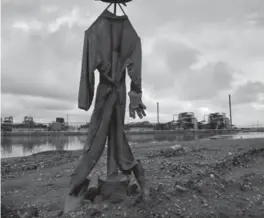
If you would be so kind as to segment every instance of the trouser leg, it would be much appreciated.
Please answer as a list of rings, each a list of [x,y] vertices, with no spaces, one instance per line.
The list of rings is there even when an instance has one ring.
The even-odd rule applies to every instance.
[[[85,152],[82,158],[78,164],[72,176],[70,183],[70,194],[74,194],[75,190],[79,188],[79,187],[86,178],[91,172],[101,156],[103,152],[105,147],[106,137],[96,137],[99,139],[95,145],[96,146],[91,146],[89,150]]]
[[[116,156],[117,154],[117,160],[120,170],[124,172],[128,172],[132,170],[132,169],[136,164],[137,163],[133,155],[131,150],[126,136],[124,130],[124,124],[125,106],[123,105],[118,105],[116,108],[116,124],[117,122],[116,131],[116,145],[117,151]]]
[[[118,109],[119,105],[113,109],[113,113],[111,119],[111,124],[109,128],[108,139],[108,147],[107,168],[107,173],[108,177],[116,175],[118,172],[118,168],[124,173],[126,173],[131,170],[136,163],[134,159],[133,155],[128,143],[126,136],[124,132],[124,125],[122,117],[122,113],[123,112]]]
[[[123,130],[122,136],[123,134],[122,141],[122,146],[118,147],[117,157],[118,161],[119,167],[121,171],[129,173],[137,163],[136,159],[135,159],[128,142],[125,132]]]
[[[87,142],[89,146],[85,150],[82,158],[76,168],[72,176],[70,183],[70,191],[69,189],[70,194],[76,194],[76,192],[85,180],[88,175],[89,175],[101,156],[104,150],[110,122],[111,118],[113,105],[115,100],[115,96],[111,95],[106,102],[99,103],[101,102],[96,103],[93,115],[91,120],[89,133]],[[103,109],[107,107],[109,109]]]
[[[126,136],[124,132],[123,133],[123,141],[122,148],[118,150],[118,161],[120,169],[126,174],[131,174],[131,170],[133,172],[136,179],[141,189],[140,200],[142,196],[144,198],[148,195],[147,193],[144,169],[140,161],[135,159],[133,155]]]
[[[109,127],[108,134],[108,139],[107,158],[107,177],[111,177],[116,175],[118,174],[118,170],[117,153],[117,149],[116,142],[117,144],[116,131],[117,131],[116,127],[117,125],[116,120],[115,107],[111,118],[111,123]]]

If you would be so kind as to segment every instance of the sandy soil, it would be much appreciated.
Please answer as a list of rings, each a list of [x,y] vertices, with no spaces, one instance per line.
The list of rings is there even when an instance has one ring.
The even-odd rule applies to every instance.
[[[132,145],[135,156],[142,161],[145,168],[150,194],[149,198],[146,202],[136,205],[132,204],[133,201],[129,198],[121,204],[112,204],[98,200],[93,204],[84,204],[74,212],[60,216],[63,217],[120,217],[137,218],[160,217],[164,218],[185,217],[260,217],[264,217],[264,139],[224,140],[204,140],[180,143],[184,148],[176,151],[169,148],[176,143],[171,142],[140,144]],[[2,217],[19,217],[26,212],[32,211],[37,212],[39,217],[57,217],[63,207],[65,191],[71,174],[81,151],[59,151],[39,153],[33,156],[19,158],[1,159],[2,179]],[[106,159],[104,154],[94,171],[105,173],[105,163]]]

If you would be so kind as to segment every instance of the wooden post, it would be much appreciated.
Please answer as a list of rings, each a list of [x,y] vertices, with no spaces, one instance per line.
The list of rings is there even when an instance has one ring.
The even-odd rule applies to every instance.
[[[116,4],[117,4],[115,0],[114,2],[114,13],[116,16]]]

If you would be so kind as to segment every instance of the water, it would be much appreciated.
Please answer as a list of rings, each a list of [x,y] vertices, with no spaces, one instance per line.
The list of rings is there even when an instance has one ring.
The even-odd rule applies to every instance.
[[[1,138],[1,158],[15,157],[26,156],[36,153],[44,151],[55,150],[75,150],[82,149],[86,141],[87,136],[26,136],[18,136],[8,137],[6,136]],[[140,143],[158,141],[184,141],[193,140],[198,138],[198,136],[193,134],[185,135],[162,134],[156,135],[152,134],[148,134],[144,135],[140,134],[141,135],[128,135],[128,139],[130,143]]]
[[[256,138],[264,138],[264,132],[249,132],[245,133],[241,132],[242,133],[238,133],[234,135],[232,135],[232,139],[239,139],[243,138],[241,139]]]
[[[15,157],[26,156],[36,153],[44,151],[53,150],[75,150],[82,149],[86,141],[86,136],[38,136],[18,136],[8,137],[4,136],[6,137],[1,137],[1,158]],[[191,133],[189,134],[161,134],[153,135],[155,134],[135,135],[128,135],[128,139],[130,143],[136,143],[151,142],[155,141],[159,142],[164,141],[186,141],[195,140],[201,138],[205,138],[209,135],[199,135]],[[231,138],[264,138],[264,133],[240,133],[235,135],[231,136]]]

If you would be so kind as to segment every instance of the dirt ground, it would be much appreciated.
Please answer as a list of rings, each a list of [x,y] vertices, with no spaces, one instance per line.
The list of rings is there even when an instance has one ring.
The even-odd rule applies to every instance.
[[[107,202],[97,201],[93,204],[84,204],[74,212],[61,215],[61,217],[84,217],[143,218],[154,217],[158,218],[195,217],[199,218],[214,217],[264,217],[264,139],[250,139],[230,140],[222,139],[220,140],[203,140],[179,143],[183,148],[174,150],[169,147],[176,144],[172,142],[137,144],[132,145],[133,151],[136,157],[141,160],[146,171],[146,176],[150,193],[148,200],[137,205],[132,204],[133,200],[129,198],[120,204],[111,204]],[[23,212],[35,209],[38,213],[38,217],[57,217],[63,208],[64,196],[70,177],[81,151],[58,151],[54,152],[42,152],[30,157],[1,159],[2,181],[2,205],[2,217],[22,217]],[[93,171],[105,173],[106,154],[105,153]]]

